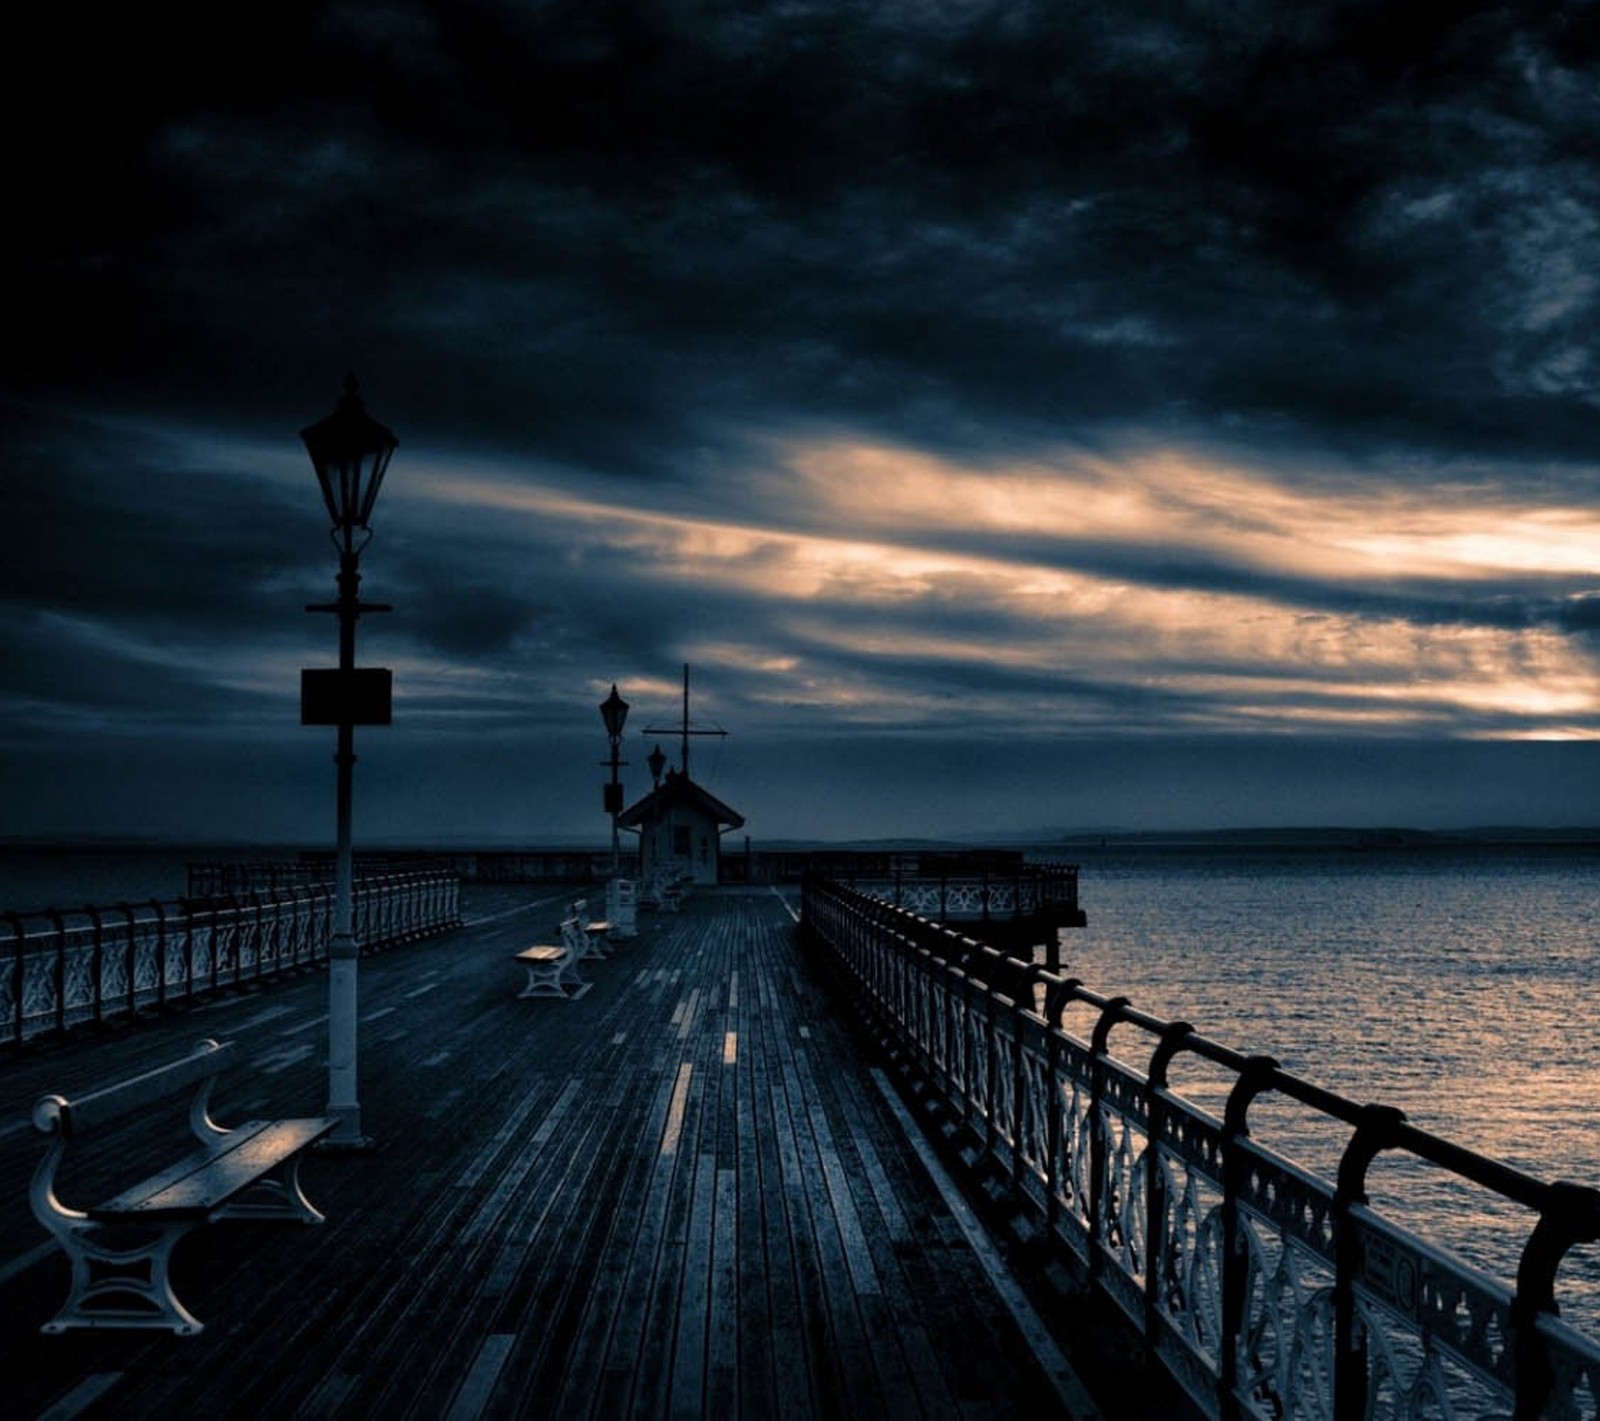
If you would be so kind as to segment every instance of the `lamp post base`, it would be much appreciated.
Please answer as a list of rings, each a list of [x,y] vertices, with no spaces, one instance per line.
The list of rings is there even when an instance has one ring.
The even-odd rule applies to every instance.
[[[340,1123],[331,1134],[318,1141],[314,1148],[321,1153],[349,1154],[374,1152],[377,1148],[377,1140],[360,1132],[359,1110],[344,1118],[339,1110],[331,1109],[327,1113],[340,1119]]]
[[[323,1143],[328,1149],[356,1151],[373,1148],[373,1141],[361,1130],[361,1109],[357,1087],[357,990],[358,946],[349,931],[339,931],[330,945],[329,1050],[329,1097],[325,1113],[339,1123]]]

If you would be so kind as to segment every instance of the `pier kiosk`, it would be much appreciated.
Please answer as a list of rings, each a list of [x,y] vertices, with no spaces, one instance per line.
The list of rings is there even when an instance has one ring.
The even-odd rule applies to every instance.
[[[680,873],[694,883],[714,885],[719,881],[721,834],[744,826],[744,817],[682,773],[669,769],[657,787],[617,817],[619,828],[639,833],[641,879],[648,881],[660,874]]]

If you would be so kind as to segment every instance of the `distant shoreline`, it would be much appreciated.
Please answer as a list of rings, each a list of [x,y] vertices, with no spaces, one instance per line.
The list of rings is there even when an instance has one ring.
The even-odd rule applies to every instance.
[[[1298,851],[1467,850],[1517,848],[1600,849],[1600,826],[1490,826],[1445,830],[1393,827],[1325,826],[1261,826],[1248,828],[1042,831],[1012,835],[917,836],[866,839],[750,838],[751,852],[847,851],[880,853],[971,852],[985,850],[1022,850],[1032,855],[1109,851],[1294,850]],[[290,860],[331,851],[327,843],[253,845],[246,842],[167,841],[123,838],[0,838],[0,855],[129,855],[191,856],[197,860]],[[566,852],[603,853],[610,847],[603,842],[539,835],[524,840],[438,844],[377,842],[358,845],[358,855],[451,855]],[[726,844],[723,852],[734,855],[741,850]]]
[[[1156,831],[1074,835],[1052,841],[1066,849],[1231,849],[1246,848],[1324,850],[1447,850],[1544,847],[1557,848],[1600,848],[1600,827],[1576,826],[1549,828],[1492,828],[1452,831],[1432,831],[1408,829],[1256,829],[1177,832]]]

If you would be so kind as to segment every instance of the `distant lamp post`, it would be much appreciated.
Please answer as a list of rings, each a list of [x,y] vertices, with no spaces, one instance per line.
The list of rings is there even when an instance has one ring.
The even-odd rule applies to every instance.
[[[666,762],[666,756],[658,743],[647,758],[647,765],[651,774],[654,787],[659,787]]]
[[[612,853],[612,875],[620,876],[620,851],[618,817],[623,808],[623,792],[618,773],[620,767],[619,748],[629,706],[620,696],[614,682],[607,700],[598,707],[609,739],[611,779],[604,787],[604,806],[611,819]]]
[[[397,441],[395,434],[366,414],[352,373],[333,413],[301,431],[332,523],[331,535],[339,553],[338,601],[307,606],[308,611],[336,613],[339,626],[339,668],[302,671],[302,724],[337,725],[337,846],[334,920],[330,956],[328,1113],[339,1121],[328,1143],[349,1148],[371,1144],[362,1133],[357,1088],[357,966],[359,949],[354,930],[352,822],[353,734],[355,725],[390,724],[392,676],[388,669],[356,669],[354,659],[356,623],[362,613],[391,610],[386,604],[364,603],[359,599],[359,557],[371,537],[370,516]]]

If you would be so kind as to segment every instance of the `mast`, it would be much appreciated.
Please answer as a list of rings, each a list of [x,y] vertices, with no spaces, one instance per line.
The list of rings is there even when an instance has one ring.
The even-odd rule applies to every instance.
[[[681,721],[678,727],[646,726],[643,733],[647,735],[676,734],[680,737],[680,771],[686,779],[689,772],[689,741],[692,736],[710,736],[727,737],[728,731],[721,729],[691,729],[689,715],[689,681],[690,665],[684,662]]]

